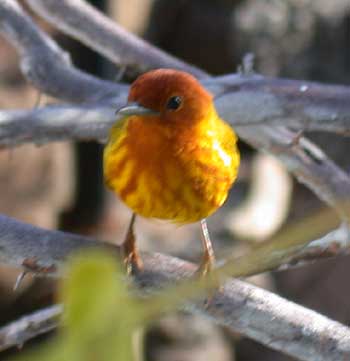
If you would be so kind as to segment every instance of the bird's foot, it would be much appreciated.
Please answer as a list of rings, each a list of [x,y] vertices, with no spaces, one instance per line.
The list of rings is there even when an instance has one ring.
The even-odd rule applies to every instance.
[[[214,267],[215,263],[215,259],[214,255],[208,252],[205,252],[203,256],[202,260],[197,270],[196,269],[196,274],[200,277],[206,277],[210,274]]]
[[[202,280],[208,280],[212,284],[219,285],[212,288],[208,291],[208,295],[204,302],[205,307],[209,307],[213,301],[214,297],[217,293],[222,291],[222,286],[221,288],[219,280],[212,272],[214,268],[215,264],[215,260],[214,256],[206,252],[205,252],[201,263],[195,273],[196,277]]]
[[[135,220],[135,214],[133,214],[131,219],[125,239],[121,247],[122,252],[123,260],[126,270],[128,276],[132,275],[143,270],[143,263],[136,246],[136,241],[133,229]]]
[[[142,271],[143,269],[143,262],[136,249],[130,252],[125,251],[123,246],[123,262],[126,270],[127,276],[130,276],[137,273]]]

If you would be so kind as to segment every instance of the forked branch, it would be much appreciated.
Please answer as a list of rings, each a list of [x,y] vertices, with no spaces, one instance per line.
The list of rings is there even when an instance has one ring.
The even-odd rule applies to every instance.
[[[189,307],[194,312],[198,312],[233,330],[256,340],[270,347],[288,354],[302,360],[313,360],[336,361],[350,357],[350,329],[315,312],[288,301],[268,291],[260,289],[242,281],[231,279],[225,283],[224,288],[216,294],[209,306],[202,302],[192,303]],[[50,231],[19,222],[4,216],[0,216],[0,261],[7,264],[44,276],[58,276],[63,272],[62,263],[69,255],[86,247],[107,247],[109,251],[119,254],[119,248],[115,246],[104,244],[83,237],[56,231]],[[135,276],[135,281],[141,292],[148,294],[192,276],[196,269],[195,265],[179,259],[160,254],[143,254],[145,265],[145,271]],[[47,313],[48,321],[52,319],[52,315]],[[1,335],[9,329],[0,329]],[[322,247],[326,246],[323,241]]]

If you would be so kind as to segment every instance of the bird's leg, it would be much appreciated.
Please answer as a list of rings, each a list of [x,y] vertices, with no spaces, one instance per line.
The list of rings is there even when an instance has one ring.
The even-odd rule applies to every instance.
[[[127,233],[125,238],[121,246],[123,258],[124,263],[126,267],[127,273],[129,275],[136,271],[141,271],[143,268],[143,263],[141,258],[139,255],[136,245],[136,241],[134,233],[134,225],[136,217],[136,213],[133,213],[129,224]]]
[[[212,269],[215,263],[215,257],[207,225],[206,219],[202,219],[201,222],[202,238],[202,242],[204,250],[204,252],[201,263],[197,271],[198,274],[202,276],[206,276]]]
[[[214,267],[215,263],[215,257],[207,225],[206,219],[202,219],[201,222],[202,237],[202,241],[204,252],[201,263],[196,272],[196,274],[203,278],[203,277],[207,278],[208,277],[213,277],[211,272]],[[205,303],[208,308],[213,299],[216,292],[221,290],[220,286],[216,288],[209,291],[208,296]],[[219,285],[219,280],[215,278],[215,283]]]

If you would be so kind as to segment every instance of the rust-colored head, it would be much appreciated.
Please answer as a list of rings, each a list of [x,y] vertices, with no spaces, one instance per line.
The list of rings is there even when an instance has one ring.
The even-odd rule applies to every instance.
[[[208,113],[212,110],[212,95],[204,89],[198,81],[191,75],[181,71],[170,69],[157,69],[146,73],[137,78],[131,86],[128,99],[129,102],[138,104],[145,108],[152,110],[158,113],[161,120],[165,122],[182,122],[187,123],[197,121],[206,117]]]

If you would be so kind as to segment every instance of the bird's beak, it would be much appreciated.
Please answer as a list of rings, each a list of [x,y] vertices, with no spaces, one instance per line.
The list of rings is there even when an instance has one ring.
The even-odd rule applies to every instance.
[[[144,115],[148,116],[153,115],[159,115],[159,112],[153,110],[142,106],[140,105],[136,102],[129,102],[127,105],[121,108],[116,111],[116,115],[128,116],[135,115]]]

